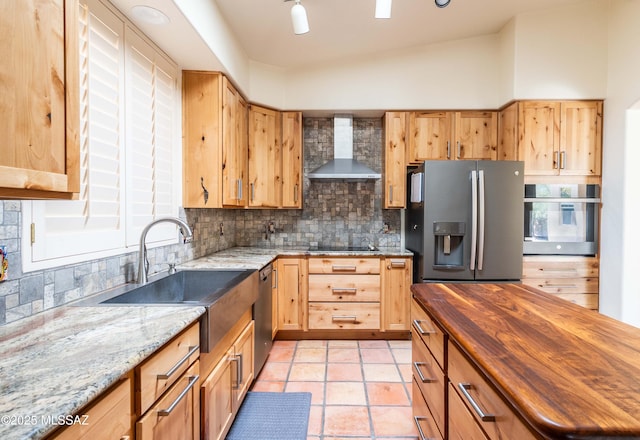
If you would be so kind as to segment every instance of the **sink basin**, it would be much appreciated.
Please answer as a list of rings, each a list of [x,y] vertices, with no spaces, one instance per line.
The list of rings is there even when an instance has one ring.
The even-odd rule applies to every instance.
[[[145,284],[101,302],[103,304],[193,304],[210,303],[225,293],[231,287],[236,284],[248,275],[247,271],[237,270],[193,270],[189,271],[181,271],[176,273]]]
[[[258,272],[252,269],[240,270],[187,270],[150,279],[148,283],[143,285],[129,284],[103,292],[72,304],[76,306],[135,306],[152,305],[201,306],[207,310],[200,320],[200,350],[208,353],[233,326],[244,313],[251,307],[258,297]]]

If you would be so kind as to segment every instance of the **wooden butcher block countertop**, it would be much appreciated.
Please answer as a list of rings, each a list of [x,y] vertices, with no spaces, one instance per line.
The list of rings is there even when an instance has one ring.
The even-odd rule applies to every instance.
[[[544,438],[560,439],[640,438],[640,329],[520,284],[427,284],[412,285],[413,295],[456,345],[462,349],[486,378],[531,428]]]

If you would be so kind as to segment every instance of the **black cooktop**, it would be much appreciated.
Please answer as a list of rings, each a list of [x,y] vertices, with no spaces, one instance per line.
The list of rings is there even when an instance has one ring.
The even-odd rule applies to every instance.
[[[374,246],[351,246],[329,245],[313,247],[311,247],[310,250],[324,251],[331,252],[331,251],[336,252],[371,252],[379,250]]]

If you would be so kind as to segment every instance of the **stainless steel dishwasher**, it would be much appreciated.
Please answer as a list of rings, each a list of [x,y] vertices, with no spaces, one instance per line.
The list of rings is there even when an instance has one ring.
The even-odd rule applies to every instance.
[[[259,277],[258,298],[253,306],[253,316],[255,323],[254,368],[254,378],[258,375],[265,362],[272,347],[272,277],[273,269],[271,263],[260,270]]]

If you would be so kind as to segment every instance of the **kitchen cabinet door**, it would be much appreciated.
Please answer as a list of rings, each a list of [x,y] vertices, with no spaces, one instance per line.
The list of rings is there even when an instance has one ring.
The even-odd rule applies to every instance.
[[[497,157],[497,112],[493,111],[465,111],[455,113],[455,131],[454,137],[455,159],[486,160],[495,160]]]
[[[563,101],[560,110],[561,127],[560,134],[560,154],[559,172],[563,175],[601,176],[602,140],[602,117],[603,105],[602,101]]]
[[[282,165],[281,142],[281,117],[280,112],[251,104],[249,112],[249,207],[279,207],[282,203]]]
[[[532,101],[519,102],[518,122],[519,126],[519,144],[518,148],[519,160],[525,161],[525,175],[558,175],[559,159],[560,117],[560,102]]]
[[[408,159],[410,163],[419,163],[426,160],[444,160],[452,158],[451,143],[452,133],[453,115],[451,112],[435,111],[425,111],[423,112],[411,112],[409,118],[409,155]]]
[[[234,361],[235,365],[233,378],[234,386],[234,413],[238,411],[240,406],[254,379],[254,342],[255,334],[254,330],[255,326],[254,321],[251,321],[234,343],[233,347],[234,353]]]
[[[79,58],[78,39],[79,5],[77,0],[45,0],[37,2],[27,2],[20,0],[5,0],[0,5],[0,23],[4,36],[0,51],[3,62],[2,66],[0,92],[0,132],[2,136],[2,152],[0,156],[0,198],[72,198],[79,190],[80,167],[79,126]]]
[[[303,145],[302,130],[302,112],[282,112],[282,208],[302,208]]]
[[[183,204],[185,208],[222,208],[223,175],[222,170],[222,127],[223,121],[222,112],[222,75],[216,72],[205,72],[183,71]]]
[[[384,119],[385,136],[384,157],[385,166],[384,185],[384,209],[397,208],[404,208],[406,203],[406,178],[407,174],[406,163],[406,138],[408,121],[406,112],[386,112]]]
[[[202,413],[202,440],[223,440],[226,434],[230,428],[234,417],[234,402],[235,402],[233,385],[233,370],[234,366],[231,361],[234,357],[234,350],[232,346],[226,354],[225,354],[202,384],[201,391]]]
[[[385,266],[382,272],[384,275],[384,283],[381,308],[382,308],[382,330],[410,330],[410,313],[411,295],[410,288],[412,281],[412,262],[410,258],[387,258],[381,263]]]
[[[277,288],[278,290],[278,326],[279,330],[308,330],[307,315],[307,295],[306,291],[307,277],[306,259],[290,258],[278,258]]]
[[[246,205],[247,168],[248,150],[248,130],[247,126],[248,114],[248,107],[243,98],[226,77],[223,77],[222,88],[223,97],[222,106],[222,126],[223,130],[222,139],[222,206],[229,206],[242,207]]]
[[[518,103],[514,102],[500,111],[498,114],[498,141],[497,160],[518,160]]]

